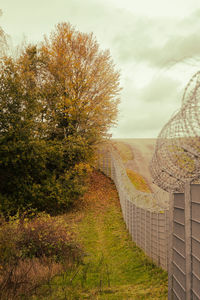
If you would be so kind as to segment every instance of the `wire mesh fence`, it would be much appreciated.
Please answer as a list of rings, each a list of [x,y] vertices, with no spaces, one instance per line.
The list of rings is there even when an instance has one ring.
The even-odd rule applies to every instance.
[[[123,216],[128,230],[133,240],[139,247],[143,249],[146,254],[158,265],[167,271],[168,261],[168,253],[167,249],[168,241],[169,216],[168,211],[165,207],[159,205],[159,197],[166,197],[166,193],[159,192],[154,194],[152,193],[145,193],[140,191],[135,188],[126,174],[126,170],[120,158],[111,145],[105,145],[98,154],[98,168],[113,180],[118,191]]]
[[[150,168],[154,183],[163,189],[171,193],[171,197],[169,213],[169,230],[168,273],[169,278],[168,291],[168,299],[189,300],[200,300],[200,186],[199,182],[200,178],[200,72],[197,72],[190,80],[185,89],[180,110],[170,119],[161,131],[158,137],[155,152],[151,162]]]

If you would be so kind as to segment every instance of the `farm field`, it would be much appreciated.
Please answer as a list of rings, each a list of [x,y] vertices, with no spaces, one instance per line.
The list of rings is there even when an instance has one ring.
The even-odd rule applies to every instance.
[[[32,299],[97,299],[155,299],[167,299],[167,273],[154,265],[136,245],[132,241],[126,229],[122,216],[117,193],[112,181],[99,172],[94,172],[91,177],[90,188],[83,200],[79,209],[65,216],[66,220],[74,227],[78,235],[80,242],[83,246],[86,253],[84,260],[84,264],[79,266],[75,269],[60,276],[55,277],[49,284],[42,287]]]
[[[149,165],[153,156],[156,143],[156,139],[150,138],[145,139],[143,138],[137,138],[133,139],[115,139],[111,140],[112,144],[122,160],[128,176],[131,181],[137,190],[148,193],[161,193],[162,195],[159,201],[162,207],[168,207],[169,197],[167,191],[166,193],[157,186],[153,182],[151,174],[149,170]]]
[[[122,149],[122,145],[127,145],[126,146],[131,153],[132,151],[132,157],[131,155],[127,156],[127,160],[125,161],[124,162],[126,168],[131,169],[141,175],[142,175],[145,180],[153,189],[154,190],[158,188],[156,186],[152,184],[152,178],[148,167],[149,167],[150,162],[154,152],[154,148],[156,143],[156,139],[144,139],[140,138],[142,139],[114,139],[113,142],[116,147],[117,148],[121,149],[121,153],[126,153],[129,151],[124,151],[125,146]]]

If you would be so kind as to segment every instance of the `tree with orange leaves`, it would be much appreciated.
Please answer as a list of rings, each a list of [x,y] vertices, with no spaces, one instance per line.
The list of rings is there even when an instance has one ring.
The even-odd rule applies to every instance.
[[[13,214],[22,208],[29,206],[41,211],[45,210],[52,213],[68,209],[75,199],[83,195],[85,189],[87,175],[91,170],[90,165],[94,152],[93,145],[104,137],[111,126],[115,124],[117,116],[117,107],[119,100],[119,72],[115,68],[108,51],[101,51],[97,42],[92,34],[86,34],[78,32],[68,23],[57,24],[56,29],[49,38],[45,38],[43,45],[27,45],[16,58],[3,56],[0,60],[0,174],[1,181],[0,192],[0,212],[6,215]]]
[[[62,137],[76,134],[84,137],[92,144],[106,135],[110,127],[116,123],[117,115],[118,111],[117,107],[119,102],[119,93],[121,89],[119,85],[119,72],[115,70],[115,67],[108,51],[101,51],[97,42],[93,35],[79,32],[68,23],[62,23],[57,25],[55,31],[52,32],[49,38],[46,37],[44,42],[40,50],[43,58],[46,63],[48,81],[46,81],[46,91],[48,91],[48,101],[52,107],[56,105],[56,113],[58,120],[56,128],[57,133]]]

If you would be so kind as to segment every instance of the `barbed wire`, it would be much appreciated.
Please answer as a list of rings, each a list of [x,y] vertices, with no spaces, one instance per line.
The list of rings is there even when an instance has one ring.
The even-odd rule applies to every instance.
[[[161,188],[169,192],[183,192],[185,182],[189,180],[198,179],[200,176],[200,70],[192,76],[185,89],[182,100],[182,105],[179,111],[174,115],[170,119],[162,129],[158,137],[154,154],[150,166],[150,170],[155,184],[156,184]]]
[[[149,193],[141,191],[135,188],[128,176],[124,165],[119,155],[110,143],[107,143],[99,152],[99,156],[103,156],[104,164],[99,167],[104,173],[108,175],[113,179],[115,178],[115,182],[119,195],[123,194],[138,207],[146,209],[150,211],[158,211],[156,212],[162,211],[168,209],[169,199],[169,194],[164,191],[160,189],[155,192]],[[112,169],[108,172],[108,166]]]

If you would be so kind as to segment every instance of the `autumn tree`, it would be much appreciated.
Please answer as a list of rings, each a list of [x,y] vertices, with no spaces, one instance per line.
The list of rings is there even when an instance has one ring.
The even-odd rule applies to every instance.
[[[92,34],[85,34],[77,31],[70,24],[64,23],[58,25],[50,37],[45,39],[41,46],[27,45],[18,57],[1,57],[0,62],[0,180],[0,211],[6,215],[15,213],[19,209],[29,206],[52,213],[59,212],[69,208],[84,192],[87,175],[93,154],[93,145],[105,136],[110,127],[115,124],[117,116],[117,107],[119,100],[119,72],[115,68],[108,51],[101,51],[97,42]]]
[[[58,123],[57,132],[60,128],[61,135],[66,136],[76,134],[86,138],[91,144],[105,136],[111,126],[115,125],[117,117],[120,87],[119,86],[119,72],[116,70],[108,50],[104,51],[100,50],[97,42],[93,35],[79,32],[68,23],[61,23],[56,26],[55,31],[52,32],[49,38],[46,37],[44,42],[40,50],[42,56],[46,63],[49,81],[46,85],[46,91],[48,91],[48,101],[55,104],[59,105],[57,112]]]
[[[63,140],[57,139],[51,139],[53,125],[49,125],[55,123],[53,112],[49,121],[47,118],[50,114],[45,103],[45,90],[43,86],[42,73],[44,65],[39,56],[35,46],[28,46],[19,58],[3,57],[0,64],[0,177],[0,212],[6,216],[15,214],[19,210],[31,207],[40,211],[46,211],[50,213],[56,213],[68,209],[78,197],[83,194],[88,167],[87,163],[91,152],[87,145],[78,137],[68,137]]]

